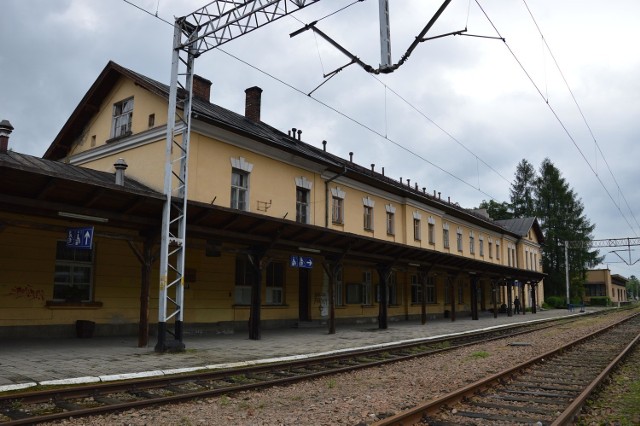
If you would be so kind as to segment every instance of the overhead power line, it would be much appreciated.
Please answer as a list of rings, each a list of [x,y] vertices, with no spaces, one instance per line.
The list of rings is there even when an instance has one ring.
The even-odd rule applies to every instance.
[[[614,199],[612,195],[602,180],[577,143],[575,139],[565,124],[556,111],[546,98],[539,87],[535,82],[513,50],[502,36],[499,31],[478,0],[475,0],[478,6],[489,22],[498,36],[503,39],[504,44],[516,62],[520,67],[545,103],[564,131],[578,151],[598,181],[609,197],[611,201],[634,234],[638,235],[631,223]]]
[[[547,49],[565,85],[573,100],[588,131],[603,159],[611,176],[631,215],[637,227],[640,229],[640,225],[633,212],[617,180],[598,142],[573,92],[559,64],[554,55],[535,18],[526,1],[527,0],[522,0],[541,37],[543,42]]]

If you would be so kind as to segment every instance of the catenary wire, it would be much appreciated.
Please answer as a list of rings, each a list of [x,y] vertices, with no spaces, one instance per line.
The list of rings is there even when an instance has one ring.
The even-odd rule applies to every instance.
[[[522,0],[535,26],[542,38],[543,42],[553,61],[566,87],[570,94],[575,105],[581,116],[583,121],[591,136],[597,149],[602,157],[612,178],[634,221],[639,229],[640,226],[626,198],[623,193],[617,180],[598,142],[575,96],[559,64],[545,38],[535,18],[526,1],[527,0]]]
[[[426,158],[385,135],[332,106],[306,93],[300,89],[248,62],[233,54],[218,47],[218,50],[239,62],[254,69],[270,78],[311,99],[328,109],[342,116],[353,123],[389,142],[399,148],[434,167],[444,173],[497,202],[496,198],[458,176],[444,169]],[[385,88],[389,90],[401,99],[448,136],[464,148],[508,183],[511,183],[493,168],[481,159],[454,137],[395,91],[377,79]],[[155,15],[132,3],[128,0],[122,0],[125,2],[173,27],[172,23]],[[342,10],[364,0],[357,0],[339,10]],[[324,16],[326,17],[334,15],[336,12]],[[292,17],[302,23],[297,17],[293,16]]]
[[[575,139],[556,111],[547,100],[539,87],[506,41],[502,36],[478,0],[474,0],[491,25],[498,36],[502,38],[506,47],[514,59],[520,67],[536,90],[560,125],[587,164],[589,168],[593,173],[598,181],[633,233],[637,235],[632,225],[620,207],[615,201],[612,195],[600,177],[586,157],[584,153],[580,148]]]

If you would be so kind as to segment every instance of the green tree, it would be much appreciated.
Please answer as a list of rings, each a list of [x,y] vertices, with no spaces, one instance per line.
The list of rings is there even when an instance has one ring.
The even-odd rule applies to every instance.
[[[494,220],[499,220],[510,219],[514,217],[510,210],[510,205],[506,202],[499,203],[493,200],[488,200],[490,201],[483,200],[480,204],[478,208],[481,209],[486,209],[487,212],[490,218]]]
[[[511,209],[514,217],[519,218],[535,216],[535,197],[536,185],[538,177],[532,164],[523,158],[517,166],[515,174],[515,178],[511,185],[510,191]]]
[[[586,278],[586,270],[598,264],[602,260],[598,255],[598,250],[590,251],[587,244],[592,238],[592,233],[595,227],[584,215],[584,205],[562,176],[560,171],[547,157],[541,164],[535,190],[535,212],[545,237],[542,258],[543,269],[548,275],[544,282],[546,296],[560,296],[566,293],[565,262],[565,241],[571,242],[568,252],[568,259],[571,285],[574,289],[571,293],[573,297],[579,297],[580,285],[575,283],[583,283]]]

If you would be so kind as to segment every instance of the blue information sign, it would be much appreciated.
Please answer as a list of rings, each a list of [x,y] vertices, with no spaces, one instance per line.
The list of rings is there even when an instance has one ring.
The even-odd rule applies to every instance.
[[[82,249],[92,249],[92,244],[94,231],[94,227],[85,227],[81,228],[69,228],[67,232],[67,247],[71,248]]]
[[[292,267],[305,268],[311,269],[313,266],[313,258],[309,257],[300,256],[294,255],[292,255],[290,259],[290,266]]]

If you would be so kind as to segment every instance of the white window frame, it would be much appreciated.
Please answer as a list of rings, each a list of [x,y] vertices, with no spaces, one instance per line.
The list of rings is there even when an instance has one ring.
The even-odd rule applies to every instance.
[[[311,194],[309,189],[304,188],[297,186],[296,189],[296,222],[306,224],[310,224],[310,198]]]
[[[230,204],[231,208],[246,211],[250,211],[250,176],[254,165],[250,163],[243,157],[230,158],[232,170],[231,177]],[[234,184],[234,174],[245,178],[244,186]]]
[[[362,304],[366,306],[372,305],[372,274],[371,270],[363,270],[362,280]]]
[[[411,304],[418,304],[422,303],[422,298],[423,296],[422,291],[422,287],[418,274],[411,274]]]
[[[267,266],[266,277],[266,285],[265,302],[269,305],[284,305],[285,271],[285,264],[282,262],[272,262]],[[280,268],[280,271],[275,271],[275,268]],[[282,275],[279,277],[276,275]]]
[[[449,249],[450,247],[449,234],[449,225],[448,223],[444,223],[443,226],[443,246],[445,249]]]
[[[251,300],[252,284],[251,280],[254,272],[252,271],[248,261],[243,255],[238,255],[235,260],[235,272],[234,295],[234,303],[237,305],[251,305]],[[242,275],[243,276],[238,276],[239,271]],[[242,267],[242,271],[240,271],[240,267]]]
[[[435,222],[434,218],[430,216],[428,219],[428,243],[432,245],[435,245]]]
[[[457,248],[458,252],[463,252],[462,229],[458,227],[457,230],[456,234],[456,238]]]
[[[57,241],[56,248],[53,299],[58,301],[63,300],[75,302],[85,302],[92,301],[94,296],[93,282],[95,253],[94,249],[80,249],[67,247],[67,240]],[[67,279],[60,279],[63,277],[67,277]]]
[[[396,210],[394,206],[390,204],[386,205],[385,204],[386,216],[386,220],[387,234],[390,235],[395,235],[395,212]]]
[[[344,224],[344,201],[346,193],[338,187],[334,188],[331,188],[332,198],[332,223],[341,225]]]
[[[132,120],[134,104],[134,98],[132,97],[117,102],[113,105],[113,113],[111,131],[111,138],[123,137],[132,133]]]
[[[375,202],[368,196],[363,198],[363,226],[364,230],[369,231],[374,231],[374,208]]]

